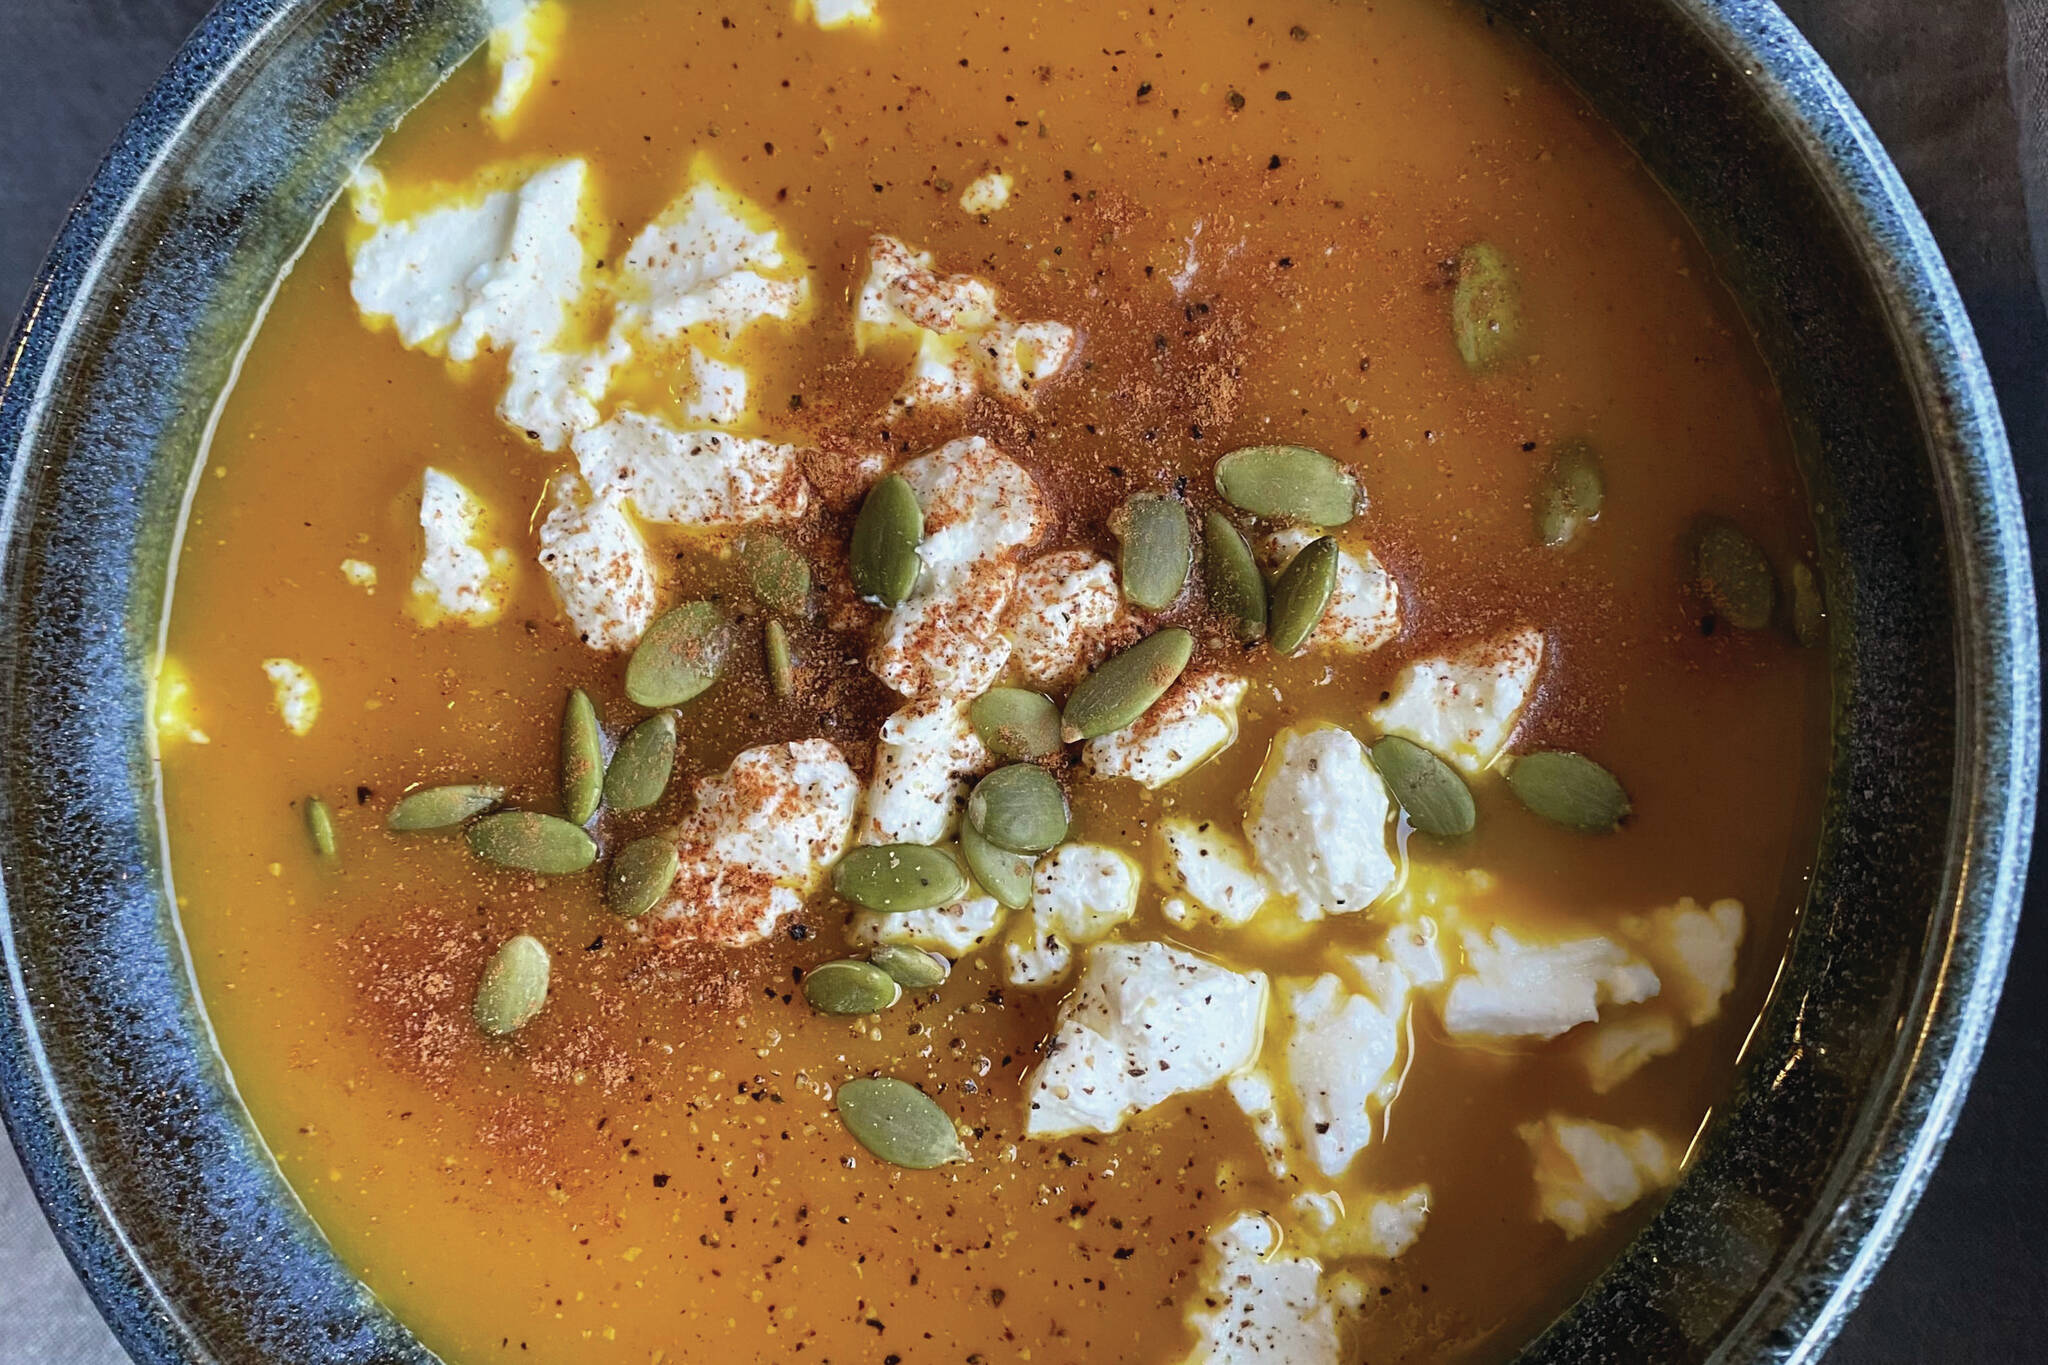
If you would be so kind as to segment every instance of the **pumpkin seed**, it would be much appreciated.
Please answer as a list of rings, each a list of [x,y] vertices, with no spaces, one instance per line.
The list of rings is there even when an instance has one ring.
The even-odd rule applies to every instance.
[[[658,834],[635,840],[624,846],[613,858],[606,880],[606,904],[613,913],[631,919],[648,911],[666,896],[679,871],[680,856],[673,837]]]
[[[943,850],[915,844],[891,844],[856,847],[834,867],[834,889],[841,897],[868,910],[886,914],[938,908],[960,901],[968,892],[968,882],[956,861]]]
[[[730,648],[730,627],[719,608],[710,602],[683,603],[653,622],[636,648],[626,670],[626,692],[633,701],[650,709],[684,704],[710,687],[719,675]]]
[[[1033,898],[1035,858],[1000,848],[988,841],[968,823],[963,822],[959,835],[961,854],[974,881],[1000,904],[1010,909],[1021,910],[1029,907]]]
[[[1263,637],[1267,628],[1268,602],[1266,586],[1250,546],[1243,534],[1223,513],[1212,509],[1204,515],[1204,575],[1210,610],[1232,623],[1240,639],[1249,642]]]
[[[417,832],[444,829],[458,825],[495,807],[505,796],[505,788],[487,784],[458,784],[421,789],[409,793],[396,803],[387,818],[387,828],[400,832]]]
[[[1271,595],[1271,643],[1275,652],[1283,656],[1292,654],[1306,642],[1326,613],[1336,586],[1340,552],[1333,538],[1325,536],[1310,542],[1297,553],[1275,580]]]
[[[970,793],[965,822],[996,847],[1016,853],[1041,854],[1063,840],[1069,828],[1069,813],[1064,793],[1049,771],[1034,764],[1018,763],[997,769],[980,780]]]
[[[1601,765],[1577,753],[1566,751],[1543,751],[1515,757],[1505,771],[1511,789],[1525,807],[1542,818],[1584,832],[1612,832],[1631,811],[1631,803],[1619,781]]]
[[[769,533],[752,533],[741,542],[739,555],[753,595],[770,610],[794,616],[803,613],[812,582],[810,567],[801,554],[780,537]]]
[[[466,837],[472,853],[485,862],[544,875],[571,875],[587,869],[597,858],[597,845],[583,828],[556,817],[529,811],[507,811],[483,817],[468,827]]]
[[[665,792],[672,776],[677,746],[677,724],[674,712],[663,711],[638,724],[622,738],[603,777],[604,802],[615,811],[626,812],[641,810],[656,804]]]
[[[855,960],[841,960],[822,964],[805,973],[801,988],[807,1001],[819,1013],[850,1016],[872,1015],[890,1008],[902,997],[902,987],[879,966]]]
[[[978,738],[991,755],[1000,759],[1035,759],[1049,755],[1060,748],[1059,708],[1043,694],[1019,688],[994,688],[971,702],[968,716]]]
[[[1739,629],[1756,630],[1768,627],[1776,607],[1776,584],[1769,560],[1757,543],[1732,523],[1716,517],[1704,517],[1695,524],[1693,532],[1693,562],[1696,588],[1718,616]]]
[[[1468,834],[1476,824],[1476,810],[1470,791],[1457,772],[1428,750],[1404,738],[1388,734],[1372,745],[1369,751],[1372,762],[1389,787],[1413,827],[1427,834],[1448,838]]]
[[[771,684],[777,697],[785,699],[793,695],[795,687],[795,664],[785,627],[779,619],[769,619],[764,630],[764,647]]]
[[[950,1117],[935,1102],[909,1083],[887,1077],[851,1080],[838,1087],[835,1105],[848,1131],[868,1151],[885,1162],[912,1170],[926,1170],[968,1158]]]
[[[308,796],[304,802],[303,814],[309,837],[317,855],[323,858],[333,858],[337,852],[338,844],[332,813],[327,804],[318,796]]]
[[[1790,574],[1793,598],[1792,605],[1792,626],[1796,640],[1802,647],[1813,648],[1825,643],[1826,632],[1824,600],[1815,573],[1805,561],[1798,560],[1793,563]]]
[[[1191,567],[1191,531],[1185,506],[1175,498],[1147,492],[1128,499],[1111,527],[1120,541],[1119,573],[1125,598],[1136,605],[1149,610],[1163,610],[1181,594]]]
[[[1357,509],[1358,489],[1355,477],[1347,467],[1313,449],[1290,445],[1270,445],[1243,448],[1223,456],[1216,465],[1215,480],[1219,493],[1232,505],[1256,516],[1317,526],[1340,526],[1350,521]]]
[[[1457,260],[1457,280],[1452,299],[1451,312],[1454,339],[1461,358],[1473,371],[1484,371],[1496,365],[1515,347],[1520,331],[1519,291],[1513,272],[1504,255],[1491,243],[1479,242],[1464,248]]]
[[[1171,626],[1141,640],[1105,661],[1072,691],[1062,712],[1062,739],[1069,743],[1124,729],[1145,713],[1176,681],[1192,656],[1194,640],[1187,630]]]
[[[877,482],[868,493],[857,516],[851,538],[850,565],[854,586],[861,595],[885,606],[895,606],[907,598],[915,586],[922,564],[917,552],[923,538],[923,516],[915,492],[901,475],[892,474]]]
[[[1600,514],[1604,500],[1604,476],[1598,456],[1582,440],[1563,443],[1541,475],[1533,501],[1536,534],[1541,545],[1562,547],[1582,535]]]
[[[560,779],[562,803],[565,816],[571,823],[586,825],[595,814],[600,800],[604,765],[601,733],[595,708],[587,694],[580,689],[571,689],[566,702],[561,724],[560,749]]]
[[[474,1020],[485,1033],[497,1038],[510,1035],[531,1021],[544,1006],[549,986],[551,962],[547,949],[533,936],[522,934],[505,941],[488,962],[480,980],[473,1007]]]
[[[869,962],[885,971],[897,984],[907,990],[926,989],[942,984],[950,974],[950,964],[942,957],[924,950],[898,945],[881,945],[870,953]]]

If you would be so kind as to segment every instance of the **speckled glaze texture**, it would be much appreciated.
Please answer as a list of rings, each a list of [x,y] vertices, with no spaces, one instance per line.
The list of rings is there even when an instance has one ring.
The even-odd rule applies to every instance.
[[[1546,0],[1487,6],[1493,21],[1525,33],[1627,138],[1693,217],[1741,299],[1788,400],[1819,517],[1836,632],[1837,737],[1830,809],[1807,913],[1734,1095],[1708,1127],[1686,1179],[1624,1256],[1524,1355],[1535,1362],[1794,1361],[1817,1357],[1896,1235],[1949,1131],[1990,1021],[2014,930],[2033,814],[2040,704],[2032,587],[2010,460],[1974,339],[1924,224],[1848,99],[1775,7],[1743,0]],[[483,0],[225,0],[149,98],[66,227],[8,350],[0,406],[6,501],[0,512],[0,862],[8,1001],[0,1013],[0,1109],[61,1240],[128,1349],[142,1362],[403,1362],[432,1360],[334,1258],[252,1131],[203,1022],[169,901],[142,709],[180,512],[212,410],[269,288],[358,159],[481,38]]]

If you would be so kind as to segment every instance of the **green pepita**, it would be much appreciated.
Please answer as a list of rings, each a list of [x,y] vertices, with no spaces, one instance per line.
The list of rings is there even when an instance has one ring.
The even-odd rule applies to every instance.
[[[510,1035],[531,1021],[543,1008],[548,992],[551,964],[548,950],[533,936],[522,934],[507,940],[489,960],[480,980],[473,1007],[473,1016],[480,1029],[495,1038]]]
[[[702,601],[681,604],[653,622],[636,648],[626,670],[626,692],[633,701],[648,709],[681,705],[708,689],[719,675],[730,648],[731,627],[717,605]]]
[[[1803,559],[1793,562],[1790,574],[1792,590],[1792,626],[1795,638],[1802,647],[1815,648],[1825,643],[1826,630],[1824,601],[1817,578],[1812,569]]]
[[[1350,521],[1357,509],[1358,491],[1356,478],[1347,467],[1313,449],[1290,445],[1270,445],[1243,448],[1223,456],[1216,465],[1215,480],[1218,491],[1231,505],[1256,516],[1322,527],[1340,526]]]
[[[1631,811],[1630,800],[1617,778],[1597,762],[1570,751],[1543,751],[1515,757],[1506,769],[1508,785],[1525,807],[1542,818],[1584,832],[1601,833],[1614,831]]]
[[[420,832],[450,828],[492,809],[505,795],[505,788],[488,784],[458,784],[420,789],[407,794],[395,805],[387,818],[387,827],[396,832]]]
[[[1469,789],[1454,769],[1428,750],[1404,738],[1388,734],[1370,747],[1370,758],[1414,828],[1426,834],[1447,838],[1468,834],[1476,824],[1476,808]]]
[[[795,688],[795,663],[786,629],[780,620],[770,619],[764,629],[764,648],[771,685],[777,697],[786,699],[793,695]]]
[[[950,1117],[936,1103],[911,1084],[892,1078],[865,1078],[846,1082],[837,1089],[836,1106],[846,1128],[863,1147],[882,1160],[906,1169],[927,1170],[968,1158]]]
[[[604,802],[615,811],[626,812],[644,809],[657,803],[666,791],[672,775],[677,749],[677,721],[673,712],[663,711],[633,727],[621,740],[603,777]]]
[[[980,780],[969,795],[965,822],[994,846],[1017,853],[1042,854],[1065,838],[1069,825],[1069,813],[1065,796],[1053,774],[1035,764],[1019,763],[997,769]]]
[[[1757,543],[1732,523],[1717,517],[1705,517],[1696,522],[1692,533],[1693,565],[1696,589],[1718,616],[1739,629],[1758,630],[1768,626],[1776,609],[1776,583],[1769,560]]]
[[[893,1006],[901,997],[902,989],[898,982],[879,966],[855,960],[841,960],[822,964],[806,972],[802,984],[803,995],[814,1010],[825,1014],[851,1016],[877,1014]]]
[[[977,885],[1000,904],[1010,909],[1022,910],[1029,907],[1033,898],[1035,861],[1032,857],[997,847],[982,836],[968,823],[962,822],[959,838],[962,858]]]
[[[1513,272],[1504,255],[1490,243],[1480,242],[1467,247],[1458,256],[1456,281],[1451,308],[1453,336],[1461,359],[1474,371],[1490,370],[1514,349],[1520,332],[1519,290]]]
[[[1604,501],[1604,476],[1598,456],[1582,440],[1562,443],[1540,476],[1532,504],[1537,540],[1545,546],[1563,546],[1575,541],[1599,517]]]
[[[895,606],[907,598],[915,586],[922,564],[917,552],[923,538],[923,514],[914,491],[903,476],[892,474],[877,482],[868,493],[857,516],[851,537],[850,566],[854,586],[859,594],[885,606]]]
[[[613,913],[631,919],[650,910],[666,896],[679,871],[680,857],[673,837],[658,834],[635,840],[624,846],[613,858],[606,880],[606,904]]]
[[[1019,688],[994,688],[970,703],[969,720],[978,738],[991,755],[999,759],[1034,759],[1050,755],[1060,747],[1059,708],[1043,694]]]
[[[1230,622],[1241,641],[1256,641],[1267,632],[1268,598],[1265,583],[1249,543],[1239,529],[1222,513],[1213,509],[1204,516],[1204,577],[1210,611]]]
[[[587,869],[597,858],[597,845],[583,828],[557,817],[529,811],[508,811],[482,817],[467,828],[465,837],[474,856],[495,865],[546,875],[571,875]]]
[[[876,913],[899,913],[943,907],[961,900],[967,894],[968,882],[955,859],[943,850],[915,844],[891,844],[859,847],[850,851],[834,868],[834,890],[844,899]]]
[[[780,537],[770,533],[751,533],[740,543],[739,557],[747,576],[750,589],[758,601],[771,610],[793,616],[803,614],[812,582],[810,567],[801,554]]]
[[[1333,538],[1325,536],[1312,541],[1298,552],[1277,577],[1271,590],[1270,639],[1274,651],[1283,656],[1292,654],[1306,642],[1324,616],[1335,591],[1339,565],[1339,548]]]
[[[869,956],[870,963],[881,969],[906,990],[928,989],[943,984],[950,973],[950,965],[944,958],[927,951],[900,945],[882,945],[874,949]]]
[[[1126,728],[1146,712],[1176,682],[1192,655],[1194,640],[1187,630],[1171,626],[1141,640],[1105,661],[1072,691],[1062,712],[1062,737],[1067,743],[1092,738]]]
[[[324,800],[316,796],[308,796],[304,802],[303,814],[309,837],[317,855],[323,858],[332,858],[337,854],[338,842],[332,812]]]
[[[567,698],[561,724],[560,747],[560,780],[562,804],[565,816],[572,824],[587,824],[598,808],[602,788],[603,768],[602,737],[594,704],[582,689],[572,689]]]
[[[1146,493],[1133,496],[1113,519],[1112,528],[1120,542],[1119,571],[1124,597],[1135,605],[1150,610],[1163,610],[1177,599],[1184,587],[1191,567],[1192,539],[1186,507],[1179,500],[1162,494]]]

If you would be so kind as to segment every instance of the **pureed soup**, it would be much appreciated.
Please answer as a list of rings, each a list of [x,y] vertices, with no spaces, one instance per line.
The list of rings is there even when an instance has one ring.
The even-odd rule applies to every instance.
[[[1233,6],[593,1],[525,11],[388,137],[278,289],[198,471],[155,708],[178,904],[209,1018],[263,1137],[344,1262],[449,1360],[1326,1362],[1501,1359],[1571,1300],[1658,1204],[1732,1076],[1802,898],[1823,780],[1828,695],[1804,501],[1771,381],[1689,228],[1606,127],[1476,11],[1426,0]]]

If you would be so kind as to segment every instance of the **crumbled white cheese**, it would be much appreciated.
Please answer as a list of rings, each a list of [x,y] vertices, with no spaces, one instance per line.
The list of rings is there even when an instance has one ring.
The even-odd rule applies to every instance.
[[[484,111],[487,118],[502,128],[509,122],[534,85],[542,66],[551,60],[566,18],[563,7],[554,0],[512,0],[512,9],[490,31],[487,42],[487,59],[498,74],[493,94]]]
[[[1353,652],[1374,651],[1398,637],[1402,624],[1399,587],[1369,548],[1340,549],[1335,586],[1325,612],[1305,644],[1310,648],[1326,647]],[[1263,547],[1268,564],[1277,569],[1290,561],[1319,534],[1301,527],[1279,529],[1265,538]]]
[[[561,349],[545,346],[523,346],[514,350],[507,363],[506,388],[497,405],[497,414],[506,424],[526,434],[547,451],[559,451],[577,434],[599,423],[600,407],[616,367],[630,357],[630,350],[615,339],[589,349]]]
[[[1128,727],[1090,740],[1083,749],[1083,767],[1094,776],[1127,778],[1154,790],[1194,770],[1234,744],[1238,733],[1238,709],[1250,685],[1245,678],[1218,670],[1203,669],[1184,674],[1164,696]]]
[[[1522,1125],[1516,1130],[1531,1150],[1538,1197],[1537,1214],[1561,1228],[1569,1238],[1581,1237],[1649,1193],[1673,1182],[1682,1153],[1658,1134],[1648,1129],[1626,1129],[1552,1112],[1540,1121]]]
[[[654,564],[639,531],[617,497],[593,497],[579,474],[564,470],[550,483],[549,509],[539,531],[539,562],[548,574],[571,625],[588,646],[601,650],[631,649],[651,623],[658,598]]]
[[[1418,1184],[1396,1192],[1372,1196],[1351,1207],[1338,1195],[1326,1192],[1303,1192],[1288,1205],[1296,1220],[1295,1240],[1304,1250],[1320,1258],[1336,1260],[1366,1257],[1391,1260],[1405,1254],[1422,1235],[1430,1209],[1431,1186]]]
[[[341,561],[340,571],[344,579],[352,586],[360,588],[373,593],[378,581],[378,571],[374,565],[359,559],[349,558]]]
[[[1065,550],[1039,557],[1021,569],[1002,626],[1012,645],[1011,658],[1027,683],[1056,689],[1071,684],[1106,656],[1127,618],[1113,565],[1087,550]]]
[[[796,0],[796,12],[799,19],[811,18],[821,29],[832,30],[851,25],[873,26],[878,23],[876,0]]]
[[[210,737],[198,726],[196,695],[188,672],[179,660],[166,655],[160,662],[154,678],[154,698],[150,714],[159,752],[166,741],[210,744]]]
[[[858,838],[864,844],[905,843],[935,845],[952,833],[967,795],[969,777],[989,766],[989,755],[972,728],[966,700],[934,695],[916,700],[890,716],[882,725]]]
[[[1385,733],[1402,735],[1475,775],[1493,764],[1509,742],[1535,689],[1546,648],[1542,632],[1524,628],[1501,637],[1475,642],[1453,653],[1408,663],[1395,678],[1389,699],[1367,713],[1373,724]]]
[[[1215,823],[1176,814],[1161,821],[1158,828],[1164,855],[1164,882],[1188,899],[1168,902],[1168,918],[1181,925],[1204,921],[1235,927],[1248,922],[1273,894],[1251,863],[1243,846],[1233,834]],[[1184,908],[1176,914],[1170,907],[1178,904]],[[1206,912],[1198,919],[1192,908]]]
[[[509,596],[514,563],[510,550],[488,543],[488,510],[481,499],[456,479],[431,466],[424,471],[419,519],[425,537],[421,566],[413,582],[411,608],[421,623],[432,626],[446,621],[479,627],[497,620]]]
[[[692,348],[689,354],[689,367],[695,390],[683,409],[685,420],[721,425],[729,425],[741,421],[746,415],[749,382],[745,370]]]
[[[621,259],[617,326],[661,341],[700,326],[717,342],[728,343],[758,320],[794,318],[809,296],[808,279],[780,248],[779,231],[759,208],[713,178],[702,159],[693,169],[693,183],[634,238]]]
[[[1077,985],[1060,1006],[1058,1026],[1043,1060],[1027,1081],[1029,1137],[1049,1137],[1084,1131],[1113,1132],[1129,1118],[1181,1094],[1207,1089],[1250,1065],[1260,1046],[1267,991],[1266,978],[1260,973],[1241,974],[1180,949],[1153,942],[1098,944],[1087,950]]]
[[[1291,1167],[1291,1144],[1280,1111],[1278,1096],[1271,1078],[1265,1071],[1255,1069],[1242,1072],[1228,1080],[1226,1088],[1230,1096],[1247,1118],[1275,1179],[1283,1181],[1288,1179]]]
[[[996,213],[1008,205],[1014,185],[1012,177],[999,171],[989,171],[970,182],[960,197],[959,203],[962,210],[971,215],[982,216]]]
[[[1744,932],[1744,909],[1740,901],[1729,898],[1719,899],[1704,909],[1689,896],[1674,904],[1622,919],[1622,933],[1651,960],[1664,984],[1663,998],[1676,1006],[1685,1023],[1697,1028],[1719,1015],[1722,999],[1734,988],[1737,956]]]
[[[1412,987],[1440,986],[1447,978],[1448,972],[1444,945],[1435,920],[1427,916],[1420,916],[1410,921],[1396,924],[1388,931],[1380,950],[1381,958],[1401,971]]]
[[[1323,727],[1309,730],[1286,730],[1276,737],[1254,787],[1245,832],[1263,871],[1277,891],[1295,898],[1297,913],[1304,919],[1365,910],[1396,880],[1397,868],[1388,846],[1392,804],[1383,782],[1355,737],[1341,728]]]
[[[1598,1018],[1601,1006],[1634,1004],[1656,996],[1661,985],[1654,969],[1613,939],[1598,934],[1545,943],[1525,942],[1505,927],[1496,927],[1489,936],[1468,929],[1462,936],[1467,971],[1452,982],[1444,1003],[1443,1022],[1450,1035],[1550,1038]]]
[[[678,937],[736,947],[771,936],[784,918],[796,912],[830,865],[843,854],[850,842],[861,787],[837,747],[823,739],[755,747],[739,754],[724,773],[698,779],[694,785],[695,809],[674,832],[682,865],[668,895],[650,916]]]
[[[991,897],[975,896],[949,906],[934,909],[887,914],[858,910],[851,918],[847,932],[854,943],[867,946],[894,944],[937,952],[956,960],[993,942],[1007,917],[1007,911]]]
[[[575,436],[572,446],[585,479],[600,497],[616,496],[648,522],[697,527],[731,526],[802,519],[809,505],[810,492],[797,448],[721,430],[683,431],[644,413],[623,410],[602,424]]]
[[[1031,400],[1035,387],[1058,374],[1078,351],[1079,335],[1072,328],[1056,322],[1017,322],[1002,314],[992,285],[969,275],[937,276],[929,252],[916,252],[897,239],[878,234],[870,245],[870,269],[856,306],[857,337],[864,346],[881,336],[908,334],[917,340],[919,348],[910,379],[894,400],[899,406],[957,406],[985,388],[1025,403]]]
[[[956,441],[905,463],[897,472],[911,485],[923,512],[925,536],[919,551],[925,569],[911,596],[891,611],[868,658],[869,669],[888,686],[907,697],[934,691],[951,696],[974,696],[987,689],[1007,662],[1011,644],[998,628],[1018,574],[1013,553],[1041,536],[1048,517],[1043,497],[1030,473],[980,436]]]
[[[1605,1094],[1624,1082],[1648,1062],[1677,1050],[1680,1040],[1680,1026],[1666,1013],[1635,1014],[1600,1022],[1587,1030],[1576,1052],[1586,1071],[1589,1084],[1596,1094]]]
[[[1134,861],[1119,851],[1100,845],[1073,843],[1060,846],[1039,860],[1034,875],[1030,913],[1014,922],[1005,950],[1008,979],[1015,985],[1037,988],[1063,978],[1071,966],[1074,948],[1099,940],[1135,915],[1141,875]]]
[[[1293,983],[1281,991],[1289,1028],[1283,1052],[1284,1075],[1301,1121],[1300,1143],[1325,1177],[1340,1177],[1373,1138],[1373,1107],[1385,1102],[1383,1091],[1397,1071],[1407,999],[1406,981],[1386,983],[1394,987],[1385,1001],[1349,990],[1337,976],[1327,973],[1307,984]]]
[[[320,688],[312,673],[301,664],[288,658],[275,657],[263,660],[261,666],[272,687],[273,707],[291,734],[302,737],[310,731],[319,716],[322,700]]]
[[[1187,1320],[1198,1340],[1183,1365],[1339,1365],[1343,1358],[1337,1306],[1316,1260],[1282,1251],[1276,1225],[1262,1213],[1239,1214],[1211,1235],[1202,1295],[1188,1308]]]

